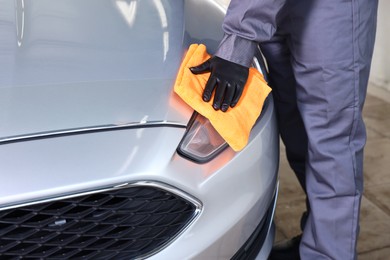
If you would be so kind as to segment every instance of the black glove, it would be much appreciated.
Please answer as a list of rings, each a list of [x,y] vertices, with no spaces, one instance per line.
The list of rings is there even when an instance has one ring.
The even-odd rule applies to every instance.
[[[238,102],[242,94],[249,72],[249,68],[233,62],[214,56],[198,66],[192,67],[190,69],[192,73],[197,74],[208,72],[212,72],[206,84],[202,97],[205,102],[210,101],[212,94],[215,88],[215,94],[213,102],[213,108],[216,110],[221,109],[224,113],[229,107],[234,107]]]

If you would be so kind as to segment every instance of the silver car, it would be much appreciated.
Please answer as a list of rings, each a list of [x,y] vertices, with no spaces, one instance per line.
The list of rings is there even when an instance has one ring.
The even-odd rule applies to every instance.
[[[241,152],[235,153],[215,132],[207,120],[198,115],[173,92],[173,86],[179,66],[190,43],[204,43],[210,53],[214,52],[222,35],[221,25],[225,10],[212,0],[0,0],[0,259],[179,259],[267,259],[275,235],[272,222],[278,183],[278,136],[272,97],[267,98],[261,115],[251,132],[249,143]],[[256,55],[253,65],[264,72],[260,51]]]

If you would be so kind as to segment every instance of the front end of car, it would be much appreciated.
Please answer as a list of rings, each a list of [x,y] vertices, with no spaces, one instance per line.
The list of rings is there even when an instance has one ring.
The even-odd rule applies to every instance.
[[[267,98],[261,114],[251,132],[247,146],[237,153],[225,144],[206,119],[197,114],[172,91],[176,73],[186,49],[193,42],[206,44],[212,53],[222,35],[220,25],[225,11],[213,1],[169,0],[116,1],[72,0],[52,3],[42,0],[31,1],[6,1],[0,14],[0,125],[0,259],[7,259],[177,259],[266,259],[271,249],[274,236],[272,220],[277,196],[279,151],[279,141],[272,95]],[[259,50],[254,61],[254,66],[261,71],[265,71]]]
[[[116,259],[126,256],[130,259],[150,257],[150,259],[229,259],[236,254],[248,254],[250,246],[263,248],[265,256],[269,251],[273,240],[271,226],[277,188],[277,140],[272,99],[268,99],[267,103],[259,120],[252,131],[249,143],[239,154],[227,147],[210,161],[200,164],[178,154],[176,150],[187,129],[173,125],[146,126],[125,129],[40,137],[23,140],[3,142],[0,148],[2,179],[2,190],[0,218],[1,249],[0,254],[5,257],[27,256],[37,259],[50,257],[68,259],[74,257]],[[244,244],[249,240],[254,240],[253,244]]]

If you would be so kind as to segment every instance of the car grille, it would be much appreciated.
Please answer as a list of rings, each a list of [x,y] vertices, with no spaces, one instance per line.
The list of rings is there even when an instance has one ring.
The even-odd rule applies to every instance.
[[[57,200],[0,211],[0,259],[78,259],[124,259],[141,258],[154,253],[166,245],[186,227],[197,214],[199,207],[192,202],[166,190],[153,186],[130,186],[125,188],[109,190],[75,197],[67,197]]]

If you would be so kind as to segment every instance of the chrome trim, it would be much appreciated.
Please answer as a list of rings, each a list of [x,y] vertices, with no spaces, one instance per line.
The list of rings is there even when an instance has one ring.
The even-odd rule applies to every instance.
[[[263,76],[266,82],[269,83],[268,73],[269,73],[267,62],[263,54],[259,45],[257,45],[257,52],[253,59],[253,61],[252,66],[256,68]],[[257,57],[258,56],[260,57]]]
[[[151,257],[151,256],[156,254],[164,249],[169,246],[172,242],[186,231],[195,221],[200,215],[203,209],[203,205],[200,201],[195,198],[181,190],[175,188],[166,184],[161,183],[157,182],[149,182],[147,181],[143,183],[148,186],[151,187],[155,187],[160,188],[178,196],[186,200],[191,203],[195,206],[195,210],[192,217],[191,218],[175,236],[174,236],[163,245],[162,246],[157,248],[148,254],[134,259],[138,260],[142,260]]]
[[[276,208],[279,192],[278,194],[279,190],[279,181],[277,181],[277,182],[274,194],[275,197],[273,206],[271,218],[269,219],[273,220],[275,215]],[[268,235],[271,229],[272,223],[274,221],[270,221],[267,232],[267,236]]]
[[[162,246],[157,248],[148,254],[135,259],[145,259],[161,251],[168,246],[178,237],[188,229],[195,221],[200,215],[203,209],[203,205],[200,200],[199,200],[187,193],[179,189],[164,183],[156,181],[137,181],[135,182],[118,184],[111,187],[88,191],[80,193],[62,196],[46,199],[33,201],[20,204],[3,207],[0,207],[0,211],[18,208],[44,203],[59,201],[60,200],[78,197],[95,194],[103,192],[116,190],[128,188],[133,187],[149,187],[158,188],[171,193],[180,197],[195,206],[195,210],[191,218],[183,227],[178,233],[169,240]]]
[[[31,140],[36,139],[64,136],[67,135],[75,135],[88,133],[95,132],[99,132],[119,130],[136,128],[157,127],[169,127],[186,128],[188,125],[181,123],[177,122],[163,121],[143,121],[139,122],[120,124],[114,124],[93,126],[76,128],[72,128],[61,130],[47,131],[34,133],[30,134],[18,135],[0,138],[0,144]]]
[[[44,203],[53,202],[60,200],[67,199],[89,195],[95,194],[108,191],[112,191],[126,188],[143,186],[159,188],[169,192],[178,196],[188,201],[194,205],[198,209],[202,209],[203,205],[200,201],[188,194],[183,191],[161,182],[155,181],[137,181],[135,182],[118,184],[111,187],[98,189],[74,194],[60,196],[46,199],[38,200],[33,201],[20,204],[11,205],[2,207],[0,207],[0,211],[6,210],[28,206]]]

